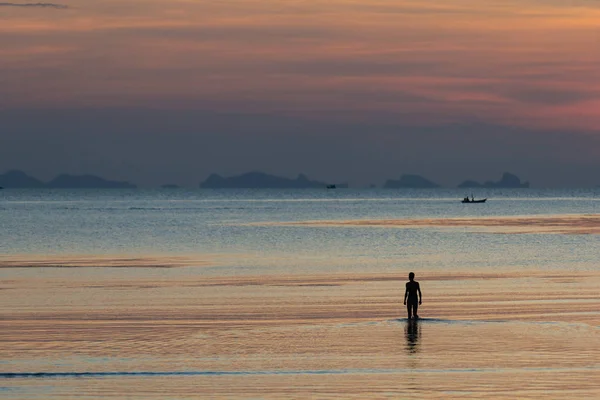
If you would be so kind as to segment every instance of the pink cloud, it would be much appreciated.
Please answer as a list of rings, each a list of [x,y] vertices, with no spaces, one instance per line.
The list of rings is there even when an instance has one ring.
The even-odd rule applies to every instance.
[[[597,44],[600,8],[596,3],[582,0],[569,6],[557,2],[525,1],[490,1],[423,2],[383,0],[372,2],[338,0],[283,4],[269,0],[241,0],[224,3],[175,1],[169,3],[150,1],[143,3],[100,0],[94,3],[78,4],[64,13],[40,14],[11,9],[0,25],[0,65],[4,95],[0,102],[2,108],[31,107],[111,106],[136,107],[194,107],[225,111],[272,112],[291,115],[328,115],[350,119],[386,118],[421,124],[449,121],[484,121],[532,127],[598,130],[600,117],[596,111],[600,94],[599,54]]]

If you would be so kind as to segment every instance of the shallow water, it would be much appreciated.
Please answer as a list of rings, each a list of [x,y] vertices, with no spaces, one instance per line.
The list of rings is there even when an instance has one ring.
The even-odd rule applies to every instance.
[[[82,270],[76,284],[64,278],[14,281],[2,289],[2,303],[5,307],[0,338],[2,345],[1,383],[4,398],[117,397],[199,397],[253,398],[348,397],[364,398],[416,396],[423,398],[441,397],[494,398],[594,398],[600,394],[597,383],[600,376],[600,299],[597,294],[600,273],[570,274],[514,273],[444,276],[423,270],[424,302],[420,321],[406,321],[401,305],[401,276],[361,275],[332,275],[248,278],[219,277],[183,279],[172,276],[140,280],[110,278],[102,281]]]
[[[585,224],[585,233],[563,229],[585,214],[597,220],[595,193],[574,197],[554,192],[536,197],[511,193],[507,198],[523,197],[530,213],[516,211],[509,200],[490,201],[488,209],[459,209],[443,190],[437,198],[427,191],[396,197],[384,193],[354,194],[272,193],[219,194],[220,202],[205,193],[66,192],[43,198],[44,192],[13,194],[1,204],[3,220],[0,263],[0,397],[8,399],[99,398],[498,398],[600,398],[600,299],[599,236]],[[493,217],[494,231],[481,231],[470,226],[362,226],[328,226],[330,222],[400,220],[409,218],[431,221],[464,218],[474,222]],[[406,321],[402,299],[405,276],[414,269],[424,293],[419,322]],[[518,214],[520,218],[552,218],[562,229],[549,234],[534,223],[524,232],[503,231]],[[244,211],[213,210],[226,203],[237,203]],[[132,210],[140,201],[153,210]],[[179,228],[164,233],[166,221]],[[120,251],[119,237],[131,251]],[[277,203],[276,209],[263,209],[266,203]],[[199,206],[192,212],[182,203]],[[109,228],[111,221],[121,221],[121,225]],[[207,195],[208,201],[189,198]],[[57,235],[49,235],[52,222]],[[58,243],[50,253],[43,249]],[[306,226],[288,226],[289,221]]]

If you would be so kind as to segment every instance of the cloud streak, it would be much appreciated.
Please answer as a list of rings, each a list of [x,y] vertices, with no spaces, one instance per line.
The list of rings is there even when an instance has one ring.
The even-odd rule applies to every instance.
[[[68,7],[67,5],[52,3],[16,3],[2,2],[4,3],[0,3],[0,7],[10,7],[33,8],[44,8],[63,9],[67,9]]]
[[[0,69],[5,73],[0,108],[61,106],[187,108],[236,113],[273,114],[348,121],[379,121],[415,125],[481,122],[535,129],[567,129],[578,132],[598,132],[600,95],[599,52],[594,52],[600,8],[596,0],[574,0],[578,6],[565,6],[558,0],[468,0],[417,2],[413,0],[320,0],[282,3],[275,0],[231,0],[227,2],[205,2],[146,0],[142,3],[96,0],[87,7],[60,14],[18,13],[0,25]],[[13,0],[9,4],[47,4]]]

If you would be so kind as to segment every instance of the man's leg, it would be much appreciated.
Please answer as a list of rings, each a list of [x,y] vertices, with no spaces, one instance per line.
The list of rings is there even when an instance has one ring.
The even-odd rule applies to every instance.
[[[418,308],[418,303],[416,300],[413,304],[413,316],[416,320],[418,317],[418,312],[417,314]]]
[[[407,303],[408,320],[409,319],[411,319],[412,313],[412,304],[409,300]]]

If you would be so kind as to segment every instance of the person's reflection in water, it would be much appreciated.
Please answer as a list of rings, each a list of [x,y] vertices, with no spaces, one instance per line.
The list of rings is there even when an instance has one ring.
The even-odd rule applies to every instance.
[[[412,320],[407,320],[405,328],[406,349],[409,354],[416,354],[419,350],[419,341],[420,337],[419,324],[418,320],[410,319]]]

